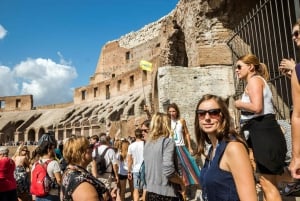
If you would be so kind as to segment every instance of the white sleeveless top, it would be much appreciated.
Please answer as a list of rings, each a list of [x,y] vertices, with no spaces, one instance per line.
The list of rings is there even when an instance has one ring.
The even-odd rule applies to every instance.
[[[180,120],[171,120],[171,128],[173,132],[173,138],[175,142],[176,146],[185,146],[185,144],[183,134],[183,126]]]
[[[258,116],[260,116],[268,114],[274,114],[272,99],[272,93],[269,86],[268,85],[266,81],[263,77],[259,76],[256,76],[263,80],[265,85],[263,91],[263,102],[264,100],[263,106],[263,110],[260,114],[246,115],[241,115],[241,120],[248,120]],[[246,103],[250,103],[250,98],[246,92],[244,92],[242,96],[241,101]]]

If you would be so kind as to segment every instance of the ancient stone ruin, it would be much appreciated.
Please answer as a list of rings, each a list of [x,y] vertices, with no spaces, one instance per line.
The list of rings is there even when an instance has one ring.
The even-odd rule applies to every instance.
[[[23,141],[36,141],[43,133],[51,131],[55,133],[56,139],[61,140],[73,134],[88,136],[105,132],[112,136],[125,137],[134,134],[134,128],[140,124],[147,117],[143,110],[144,104],[149,105],[152,111],[164,111],[168,103],[175,102],[179,105],[182,115],[187,121],[190,132],[193,133],[194,111],[198,100],[204,93],[212,93],[220,95],[225,98],[229,98],[235,93],[231,51],[226,43],[233,34],[233,29],[239,21],[258,1],[245,0],[241,5],[240,0],[180,0],[174,10],[162,18],[134,32],[129,33],[113,41],[107,42],[102,48],[94,75],[90,77],[89,85],[80,87],[75,89],[73,103],[68,103],[33,107],[33,96],[0,97],[1,103],[5,105],[0,111],[0,143]],[[153,64],[153,71],[144,71],[138,66],[141,59],[149,61]]]

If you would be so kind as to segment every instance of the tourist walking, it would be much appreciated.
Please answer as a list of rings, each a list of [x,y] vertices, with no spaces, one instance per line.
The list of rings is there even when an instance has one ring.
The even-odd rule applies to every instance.
[[[285,162],[285,158],[287,150],[285,139],[281,129],[275,118],[272,100],[272,93],[267,83],[269,76],[266,65],[260,62],[258,58],[255,55],[249,54],[239,58],[236,64],[236,73],[238,78],[246,82],[246,86],[241,99],[235,101],[235,107],[241,111],[241,133],[244,135],[248,145],[253,151],[256,172],[264,176],[267,180],[271,181],[276,186],[276,175],[280,175],[284,172]]]
[[[92,170],[93,176],[97,178],[104,183],[109,190],[111,190],[115,187],[114,184],[115,175],[117,175],[117,171],[114,170],[113,166],[116,162],[117,163],[115,150],[110,146],[108,138],[106,135],[102,135],[99,139],[100,146],[94,148],[92,156],[93,156],[92,166]],[[100,170],[97,163],[96,162],[97,157],[99,157],[103,154],[104,154],[106,169],[102,172],[98,171]]]
[[[17,186],[16,181],[14,177],[15,163],[12,159],[8,157],[9,152],[8,148],[4,146],[0,146],[0,201],[17,201]]]
[[[18,200],[21,201],[27,201],[31,200],[29,193],[30,183],[30,151],[29,151],[27,146],[22,144],[17,148],[16,152],[12,158],[15,161],[16,167],[14,174],[17,184],[17,190]]]
[[[143,190],[143,194],[142,196],[144,201],[145,195],[145,186],[140,186],[138,183],[138,175],[139,171],[144,159],[143,157],[144,147],[145,142],[142,140],[143,136],[142,131],[141,129],[137,129],[136,128],[135,133],[136,140],[129,145],[128,150],[127,158],[128,170],[128,179],[133,181],[133,189],[134,187],[133,194],[133,201],[138,201],[139,199],[139,190]]]
[[[172,131],[170,127],[171,125],[170,118],[165,114],[161,113],[157,113],[153,115],[151,120],[149,133],[148,135],[147,142],[144,149],[144,155],[145,171],[147,190],[146,197],[146,201],[155,201],[159,200],[168,201],[172,201],[179,200],[179,196],[181,192],[183,192],[185,187],[182,179],[179,174],[178,162],[175,147],[175,143],[173,139],[169,138]]]
[[[36,166],[37,168],[38,163],[42,165],[47,164],[47,173],[53,183],[52,184],[50,190],[46,196],[40,196],[36,195],[35,197],[36,201],[58,201],[60,200],[59,195],[59,190],[61,183],[61,171],[60,166],[57,160],[55,160],[55,155],[56,141],[53,135],[46,133],[40,138],[38,148],[36,149],[38,156],[40,156],[39,160],[35,163],[34,164],[31,171],[31,175],[33,175],[33,171],[34,173]],[[39,185],[34,183],[38,181],[33,181],[33,176],[31,178],[31,189],[33,185],[34,186]]]
[[[126,139],[121,139],[120,142],[119,149],[116,157],[118,161],[118,164],[116,164],[118,167],[118,174],[116,178],[117,183],[118,183],[120,199],[121,201],[125,201],[125,195],[127,187],[126,186],[128,180],[128,182],[131,194],[131,198],[133,195],[133,181],[128,179],[128,169],[127,158],[129,143]]]

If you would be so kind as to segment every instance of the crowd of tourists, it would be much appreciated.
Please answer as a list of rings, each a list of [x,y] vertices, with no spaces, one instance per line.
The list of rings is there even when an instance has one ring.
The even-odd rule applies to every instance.
[[[269,78],[267,67],[254,54],[248,54],[239,58],[236,64],[236,74],[238,78],[245,81],[246,86],[241,98],[235,101],[234,105],[241,112],[239,129],[234,128],[226,100],[216,95],[210,94],[203,95],[195,107],[194,137],[196,146],[192,144],[191,135],[176,103],[171,103],[168,107],[166,113],[155,112],[151,113],[147,110],[148,118],[129,135],[135,137],[110,139],[106,133],[96,134],[90,137],[78,136],[73,136],[58,143],[53,134],[49,133],[44,134],[38,141],[36,149],[31,153],[26,145],[21,143],[13,156],[9,157],[8,147],[0,146],[0,201],[73,201],[80,201],[84,200],[93,201],[124,201],[128,186],[131,201],[173,201],[190,200],[188,191],[193,185],[202,189],[201,199],[205,201],[239,200],[258,201],[257,187],[261,187],[264,193],[264,199],[268,201],[281,201],[281,195],[289,195],[300,190],[298,180],[294,180],[278,190],[278,177],[286,172],[296,179],[300,179],[300,135],[299,131],[300,119],[299,99],[300,95],[300,67],[293,60],[283,59],[280,65],[280,70],[291,78],[293,99],[292,130],[292,153],[287,161],[287,142],[282,129],[275,118],[272,100],[272,92],[267,82]],[[299,47],[300,20],[293,28],[293,39]],[[195,158],[201,156],[204,163],[200,168]]]

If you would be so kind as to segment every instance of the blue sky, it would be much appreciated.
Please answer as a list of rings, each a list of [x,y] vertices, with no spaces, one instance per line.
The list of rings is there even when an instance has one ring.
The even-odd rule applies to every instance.
[[[73,89],[82,86],[88,85],[90,76],[94,74],[101,49],[106,42],[117,39],[126,34],[132,31],[136,31],[148,24],[157,20],[166,15],[176,7],[178,0],[109,0],[107,1],[101,0],[0,0],[0,96],[10,96],[26,94],[33,94],[34,98],[34,105],[42,105],[72,101],[73,93]]]

